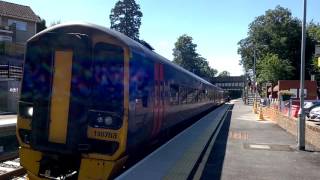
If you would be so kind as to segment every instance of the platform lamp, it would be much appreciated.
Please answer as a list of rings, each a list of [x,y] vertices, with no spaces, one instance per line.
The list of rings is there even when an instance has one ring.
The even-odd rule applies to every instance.
[[[301,51],[301,61],[300,80],[300,107],[298,123],[298,149],[301,150],[305,150],[305,121],[304,102],[304,96],[305,76],[305,56],[306,36],[306,10],[307,0],[303,0],[303,15],[302,32]]]

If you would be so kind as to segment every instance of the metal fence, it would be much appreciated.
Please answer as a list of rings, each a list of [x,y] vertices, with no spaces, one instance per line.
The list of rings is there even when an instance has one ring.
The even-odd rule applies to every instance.
[[[15,79],[20,80],[22,78],[23,68],[22,66],[19,66],[7,64],[0,64],[0,78],[3,79]]]
[[[277,99],[262,99],[261,102],[264,106],[266,106],[270,107],[274,109],[278,109],[282,114],[286,116],[291,117],[297,118],[298,117],[299,107],[299,100],[293,100],[281,101]]]

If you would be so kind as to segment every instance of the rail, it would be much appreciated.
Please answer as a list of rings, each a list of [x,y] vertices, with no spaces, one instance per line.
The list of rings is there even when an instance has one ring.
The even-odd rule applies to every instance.
[[[26,172],[25,170],[20,164],[18,156],[18,151],[14,151],[14,152],[7,153],[0,155],[0,180],[5,179],[10,179],[24,175]]]

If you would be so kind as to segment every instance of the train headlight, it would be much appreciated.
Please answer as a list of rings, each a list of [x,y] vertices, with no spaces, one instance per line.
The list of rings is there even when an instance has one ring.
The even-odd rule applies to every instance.
[[[113,112],[106,111],[90,110],[89,110],[88,114],[89,124],[91,127],[100,128],[104,128],[117,129],[121,127],[122,121],[122,114]]]
[[[34,110],[32,105],[31,103],[19,102],[19,110],[18,108],[19,116],[21,116],[22,117],[31,119],[33,115],[33,110]]]
[[[28,114],[31,118],[33,115],[33,107],[29,107],[27,111]]]
[[[106,116],[108,117],[105,117],[104,121],[105,125],[110,126],[108,125],[112,125],[113,121],[112,117],[110,116]]]

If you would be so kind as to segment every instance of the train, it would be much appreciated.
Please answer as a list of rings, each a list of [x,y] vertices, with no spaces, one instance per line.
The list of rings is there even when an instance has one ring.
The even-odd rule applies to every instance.
[[[20,145],[19,149],[20,163],[26,169],[29,179],[52,179],[61,177],[75,179],[109,179],[121,168],[131,154],[139,151],[147,144],[160,137],[160,134],[198,114],[225,103],[226,99],[224,90],[171,62],[140,43],[116,31],[89,23],[78,22],[55,25],[37,34],[27,41],[20,95],[18,104],[17,137]]]

